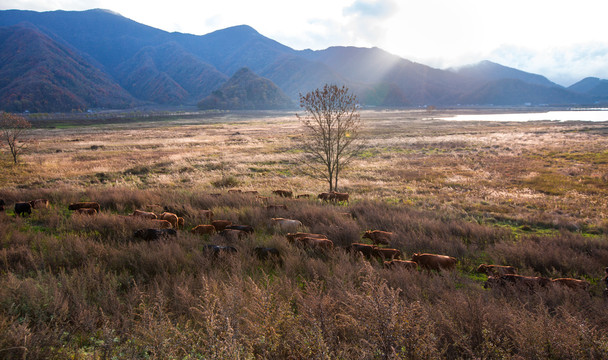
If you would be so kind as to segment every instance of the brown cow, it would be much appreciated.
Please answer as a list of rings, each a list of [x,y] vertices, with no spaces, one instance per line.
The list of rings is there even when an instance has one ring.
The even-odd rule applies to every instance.
[[[238,240],[246,238],[249,234],[249,233],[243,230],[235,229],[229,229],[227,228],[223,230],[218,234],[225,238],[232,241]]]
[[[331,200],[335,202],[343,202],[343,201],[348,203],[349,201],[349,194],[347,193],[332,192]]]
[[[586,291],[590,288],[590,283],[584,280],[575,279],[571,278],[557,278],[552,280],[552,283],[555,284],[567,287],[573,290],[578,291]]]
[[[34,209],[41,209],[48,208],[49,204],[49,200],[45,199],[38,199],[30,201],[31,208]]]
[[[213,216],[214,216],[213,212],[210,210],[200,210],[200,213],[202,217],[210,221],[213,220]]]
[[[373,251],[373,255],[378,258],[382,260],[388,259],[392,259],[397,258],[401,256],[401,252],[397,249],[384,248],[374,247]]]
[[[328,239],[324,238],[304,237],[300,237],[302,238],[297,238],[297,243],[298,243],[310,248],[315,249],[329,250],[333,249],[334,245],[332,241]]]
[[[310,199],[311,197],[311,195],[309,194],[300,194],[295,197],[298,199]]]
[[[76,213],[82,215],[96,215],[98,211],[92,208],[80,208],[75,210]]]
[[[195,227],[190,231],[194,234],[199,235],[211,235],[215,233],[216,231],[215,227],[212,225],[198,225]]]
[[[171,223],[171,224],[174,228],[178,228],[178,221],[179,223],[178,217],[176,214],[168,212],[164,212],[158,216],[158,219],[163,220],[165,220]]]
[[[516,274],[517,272],[516,268],[512,266],[495,265],[481,264],[477,269],[477,273],[482,273],[488,275],[492,275],[494,276],[508,274]]]
[[[139,217],[149,219],[157,219],[157,215],[155,213],[146,211],[139,210],[135,210],[131,215],[135,217]]]
[[[374,254],[374,249],[375,247],[373,245],[357,243],[352,243],[347,249],[354,252],[359,252],[361,253],[365,256],[369,258],[373,256]]]
[[[390,261],[385,261],[383,264],[384,268],[391,269],[399,268],[411,270],[415,270],[419,267],[417,263],[413,261],[401,260],[394,259]]]
[[[253,195],[257,195],[260,193],[256,190],[246,190],[242,192],[244,193],[243,194]]]
[[[287,237],[288,241],[293,242],[301,238],[307,237],[314,238],[323,239],[327,239],[327,237],[326,236],[321,234],[307,233],[297,232],[299,233],[290,233],[286,234],[286,239]]]
[[[426,253],[422,254],[416,254],[416,253],[412,255],[411,260],[417,263],[422,267],[428,270],[435,270],[439,271],[443,269],[446,270],[450,270],[455,268],[457,262],[456,258],[444,255],[430,254]]]
[[[242,190],[238,189],[230,189],[229,188],[228,193],[242,193]]]
[[[152,222],[153,228],[162,229],[168,229],[173,228],[172,224],[168,221],[167,220],[151,219],[153,220],[149,220]]]
[[[318,198],[319,199],[323,201],[330,201],[334,198],[333,197],[331,193],[330,193],[325,192],[321,193],[317,196]]]
[[[96,212],[100,212],[100,207],[99,203],[95,202],[79,202],[75,203],[71,203],[68,207],[69,210],[75,210],[83,208],[92,208],[98,211]]]
[[[485,288],[492,287],[499,287],[514,286],[524,288],[528,290],[533,290],[541,287],[545,287],[551,283],[550,279],[542,277],[529,276],[525,276],[514,274],[504,274],[506,275],[494,276],[489,276],[484,286]]]
[[[292,198],[293,196],[293,195],[292,191],[286,190],[273,190],[272,193],[279,196],[288,198]]]
[[[378,230],[369,230],[364,233],[362,237],[365,238],[370,239],[373,243],[377,245],[379,244],[388,245],[392,240],[393,233],[391,232],[384,231]]]
[[[182,217],[178,217],[178,228],[183,228],[185,224],[185,219]]]
[[[217,232],[219,232],[223,230],[228,226],[232,225],[232,222],[228,220],[213,220],[211,223],[214,228],[215,228]]]

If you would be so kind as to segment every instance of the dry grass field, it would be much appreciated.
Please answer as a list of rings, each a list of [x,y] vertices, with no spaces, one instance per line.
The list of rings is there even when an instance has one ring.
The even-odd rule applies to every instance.
[[[575,122],[458,122],[437,120],[448,113],[413,111],[363,111],[365,149],[341,177],[339,190],[350,193],[350,204],[324,204],[315,199],[328,186],[304,175],[300,148],[301,128],[294,114],[270,113],[224,113],[211,116],[79,126],[76,122],[56,122],[31,130],[31,144],[16,167],[6,153],[1,153],[0,196],[8,205],[0,217],[0,359],[394,359],[499,359],[608,359],[608,304],[604,299],[602,278],[608,262],[608,127],[606,123]],[[345,250],[349,244],[365,242],[360,235],[371,228],[394,232],[390,246],[401,251],[403,260],[418,252],[445,254],[459,259],[455,270],[442,272],[383,268],[382,261]],[[474,271],[482,263],[516,266],[520,274],[553,278],[569,277],[589,281],[588,292],[555,286],[536,288],[483,288],[487,276]],[[151,226],[147,220],[123,217],[138,209],[160,213],[166,208],[186,219],[176,238],[148,242],[134,239],[134,231]],[[269,223],[272,216],[301,220],[306,231],[324,234],[336,244],[332,252],[297,247]],[[189,233],[194,226],[208,223],[201,210],[212,210],[215,218],[253,226],[256,232],[241,239]],[[14,202],[48,198],[51,206],[21,218],[13,213]],[[102,211],[93,217],[69,212],[68,204],[78,201],[97,201]],[[278,248],[281,261],[259,260],[252,252],[258,246]],[[234,193],[230,189],[257,190],[271,204],[287,204],[287,209],[269,211],[255,195]],[[215,256],[206,251],[205,244],[232,245],[238,252]],[[274,189],[292,190],[295,194],[314,194],[310,200],[280,198],[271,194]]]

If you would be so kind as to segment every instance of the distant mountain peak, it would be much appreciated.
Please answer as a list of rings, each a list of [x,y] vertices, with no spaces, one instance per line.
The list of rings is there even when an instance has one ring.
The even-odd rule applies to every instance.
[[[248,68],[244,67],[235,72],[233,76],[217,90],[212,92],[212,94],[200,101],[198,105],[200,109],[217,109],[240,110],[268,110],[293,108],[294,104],[273,82],[265,78],[260,77]]]

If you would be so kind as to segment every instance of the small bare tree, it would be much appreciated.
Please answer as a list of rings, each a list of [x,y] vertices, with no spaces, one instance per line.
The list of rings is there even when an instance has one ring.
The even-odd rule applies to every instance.
[[[304,162],[308,167],[311,176],[327,181],[330,191],[337,191],[339,176],[344,168],[360,150],[359,138],[361,123],[356,96],[349,93],[349,89],[344,86],[330,85],[326,84],[322,89],[317,89],[304,95],[300,94],[300,105],[306,113],[302,115],[296,114],[304,128],[307,136],[303,142],[303,149],[307,155]]]
[[[4,141],[8,146],[15,164],[18,164],[18,157],[27,143],[24,138],[25,132],[31,128],[31,123],[24,118],[20,116],[4,112],[0,112],[0,130],[3,143]]]

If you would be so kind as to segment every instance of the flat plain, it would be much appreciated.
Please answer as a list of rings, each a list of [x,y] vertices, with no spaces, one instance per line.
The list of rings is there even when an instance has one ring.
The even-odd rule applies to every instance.
[[[17,166],[3,152],[0,195],[8,207],[0,217],[0,352],[10,358],[279,358],[605,358],[608,354],[608,318],[601,280],[608,262],[608,125],[600,122],[457,122],[438,119],[455,112],[416,110],[363,111],[363,150],[341,177],[339,190],[350,194],[350,203],[330,204],[319,202],[315,195],[328,189],[325,183],[305,176],[301,145],[304,135],[294,113],[225,113],[187,118],[80,125],[76,122],[52,122],[30,131],[30,144]],[[382,261],[346,251],[349,244],[363,242],[361,235],[372,228],[395,233],[391,246],[401,251],[404,260],[419,252],[449,255],[459,260],[455,271],[383,269]],[[521,275],[583,279],[591,285],[585,292],[556,287],[537,289],[485,289],[486,276],[474,270],[482,263],[516,266]],[[149,225],[144,220],[122,218],[137,209],[161,212],[168,208],[186,220],[176,239],[147,242],[133,240],[133,231]],[[326,252],[297,247],[269,224],[272,216],[301,220],[306,231],[325,234],[335,242],[334,251]],[[255,233],[242,240],[189,233],[195,225],[208,223],[200,210],[212,210],[216,218],[254,226]],[[48,198],[51,207],[17,218],[10,207],[14,202]],[[76,201],[98,201],[102,210],[94,218],[70,213],[66,205]],[[262,261],[252,256],[253,247],[275,247],[281,252],[281,262]],[[205,244],[233,245],[237,254],[215,257],[205,253]],[[275,188],[313,196],[309,200],[272,196]],[[256,190],[266,200],[228,190]],[[267,211],[267,203],[287,205],[287,210]]]

